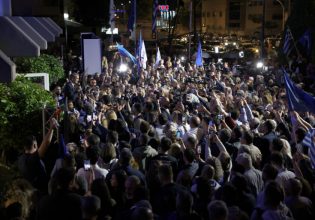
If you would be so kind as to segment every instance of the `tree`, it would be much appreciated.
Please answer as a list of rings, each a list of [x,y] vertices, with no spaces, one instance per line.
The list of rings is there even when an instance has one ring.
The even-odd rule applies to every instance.
[[[18,151],[22,150],[24,142],[26,136],[30,135],[34,135],[41,138],[42,125],[41,112],[44,105],[55,107],[55,101],[50,93],[45,90],[40,86],[23,77],[18,77],[16,80],[9,84],[0,84],[0,152],[7,152],[15,149]]]
[[[60,60],[53,56],[52,55],[42,54],[41,56],[37,57],[24,57],[18,58],[16,59],[17,71],[19,73],[47,73],[49,74],[49,78],[50,84],[54,84],[58,82],[60,80],[64,78],[64,71]]]

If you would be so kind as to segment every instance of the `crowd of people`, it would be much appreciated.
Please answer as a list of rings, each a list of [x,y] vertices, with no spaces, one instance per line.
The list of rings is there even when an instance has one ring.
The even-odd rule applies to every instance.
[[[211,63],[199,69],[192,64],[168,57],[156,65],[153,58],[145,70],[131,67],[125,73],[117,70],[123,59],[117,54],[111,61],[103,60],[103,72],[88,76],[80,72],[73,72],[64,86],[55,86],[53,92],[58,108],[50,120],[50,127],[39,147],[35,137],[29,137],[25,142],[25,150],[17,162],[21,177],[9,183],[5,193],[1,219],[34,219],[43,220],[58,219],[93,220],[116,219],[149,220],[153,219],[168,220],[200,220],[291,219],[314,219],[315,185],[315,171],[310,157],[314,140],[315,117],[307,112],[288,111],[286,93],[283,83],[281,70],[277,66],[268,72],[258,73],[244,69],[241,73],[230,63]],[[297,80],[312,78],[312,68],[306,68],[306,62],[291,62],[287,68]],[[311,84],[299,84],[305,89],[312,88]]]

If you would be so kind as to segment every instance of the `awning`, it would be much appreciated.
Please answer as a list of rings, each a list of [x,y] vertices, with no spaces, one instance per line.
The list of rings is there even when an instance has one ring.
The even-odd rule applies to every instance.
[[[1,32],[0,37],[0,70],[1,68],[0,77],[0,82],[9,82],[15,79],[15,65],[10,59],[10,57],[33,56],[40,56],[40,50],[44,50],[47,49],[48,42],[52,42],[55,41],[55,38],[62,34],[62,30],[52,19],[43,17],[20,17],[4,16],[0,16],[0,28]]]
[[[14,80],[16,76],[16,72],[15,74],[16,69],[16,65],[11,61],[9,57],[4,54],[0,49],[0,67],[1,71],[0,78],[0,82],[10,82]]]

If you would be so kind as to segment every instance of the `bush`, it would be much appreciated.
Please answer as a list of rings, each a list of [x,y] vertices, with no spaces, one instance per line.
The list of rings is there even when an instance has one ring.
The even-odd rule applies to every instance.
[[[32,58],[27,57],[17,58],[16,62],[15,62],[17,66],[17,72],[20,73],[47,73],[49,74],[49,78],[50,84],[52,84],[57,83],[60,79],[64,78],[64,72],[63,67],[60,61],[55,57],[51,55],[43,54],[41,56],[37,57],[30,57]]]
[[[0,150],[9,151],[13,149],[22,150],[25,137],[29,135],[34,135],[41,138],[42,126],[41,112],[44,105],[55,107],[55,101],[50,93],[45,90],[40,86],[31,82],[27,78],[18,77],[15,81],[9,84],[0,84]]]

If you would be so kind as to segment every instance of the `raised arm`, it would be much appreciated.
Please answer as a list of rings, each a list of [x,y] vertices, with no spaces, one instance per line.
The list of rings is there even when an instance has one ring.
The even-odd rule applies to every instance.
[[[206,138],[205,153],[205,159],[206,161],[209,157],[213,156],[211,155],[210,142],[210,138],[207,134]]]
[[[38,149],[38,153],[41,159],[42,158],[45,156],[45,155],[51,142],[53,135],[54,129],[57,128],[58,124],[55,118],[52,118],[50,121],[50,127],[41,144]]]
[[[215,144],[216,142],[217,147],[219,148],[220,152],[224,152],[228,153],[224,145],[221,141],[217,135],[218,134],[212,134],[213,140]]]

